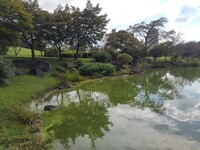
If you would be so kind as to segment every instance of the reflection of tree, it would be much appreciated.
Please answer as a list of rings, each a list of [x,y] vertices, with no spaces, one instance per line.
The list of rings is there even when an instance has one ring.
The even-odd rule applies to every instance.
[[[170,72],[173,76],[180,78],[182,78],[186,81],[194,82],[196,80],[200,78],[200,71],[199,67],[182,67],[184,68],[174,69],[170,69],[169,73]]]
[[[162,76],[167,73],[165,72],[167,71],[163,70],[158,72],[153,72],[147,75],[143,75],[139,77],[136,77],[136,80],[133,79],[129,80],[133,82],[138,86],[136,86],[139,90],[136,97],[135,96],[135,101],[132,102],[132,105],[140,108],[144,108],[147,107],[156,112],[162,112],[162,105],[164,100],[169,99],[170,95],[168,93],[169,90],[173,88],[173,86],[162,80]]]
[[[92,145],[92,146],[95,150],[95,140],[98,138],[102,138],[107,130],[108,132],[109,130],[109,125],[112,125],[107,114],[107,110],[104,106],[103,104],[100,104],[91,99],[79,99],[80,101],[76,103],[74,102],[70,103],[69,105],[58,110],[53,113],[48,113],[44,114],[45,122],[45,129],[49,136],[54,136],[55,139],[59,139],[62,144],[67,148],[69,146],[69,142],[71,139],[74,143],[77,137],[81,137],[88,136],[91,141]]]
[[[131,104],[132,106],[136,106],[140,108],[142,108],[147,107],[156,112],[162,112],[162,105],[164,100],[174,99],[178,94],[179,90],[177,90],[177,85],[174,85],[162,78],[166,75],[168,71],[163,69],[164,70],[157,70],[153,72],[151,72],[147,74],[139,75],[128,77],[122,77],[118,78],[106,79],[92,82],[81,86],[81,90],[82,89],[86,91],[93,91],[101,92],[107,94],[111,103],[115,106],[119,104]]]

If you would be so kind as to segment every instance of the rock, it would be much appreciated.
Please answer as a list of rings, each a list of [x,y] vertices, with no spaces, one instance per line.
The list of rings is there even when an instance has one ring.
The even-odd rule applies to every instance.
[[[9,81],[6,79],[0,79],[0,86],[3,86],[1,85],[6,86],[9,84]]]
[[[132,67],[132,69],[131,69],[133,73],[140,74],[144,73],[144,69],[142,68]]]
[[[13,67],[12,70],[14,74],[18,76],[23,75],[24,75],[24,72],[20,69],[16,67]]]
[[[53,105],[47,105],[44,107],[44,111],[54,111],[58,109],[58,107]]]
[[[59,68],[56,68],[56,72],[57,71],[60,73],[66,73],[66,71]]]
[[[51,69],[51,63],[47,61],[43,60],[38,60],[40,61],[36,61],[33,65],[35,65],[32,67],[37,68],[38,68],[45,72],[49,72]]]
[[[51,74],[51,77],[57,78],[58,76],[58,74]]]
[[[39,124],[42,123],[42,120],[38,118],[38,120],[37,118],[34,122],[35,124]]]
[[[69,85],[61,85],[56,87],[58,89],[64,89],[72,87]]]
[[[76,65],[78,68],[84,65],[82,62],[78,61],[77,60]]]
[[[28,64],[26,60],[14,60],[13,62],[16,67],[19,68],[27,68],[28,66]]]
[[[42,133],[41,132],[38,132],[34,133],[34,136],[37,142],[41,142],[43,138]]]
[[[29,74],[30,72],[30,76],[31,75],[42,77],[44,76],[44,73],[41,69],[37,68],[32,68],[34,69],[30,69]]]

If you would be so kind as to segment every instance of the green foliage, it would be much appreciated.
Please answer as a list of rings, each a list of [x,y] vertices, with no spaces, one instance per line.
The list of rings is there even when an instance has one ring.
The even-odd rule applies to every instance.
[[[95,52],[94,56],[93,54],[93,58],[94,58],[96,62],[100,62],[105,63],[110,61],[111,59],[111,55],[105,52]]]
[[[79,71],[75,70],[73,70],[73,72],[68,71],[63,75],[61,75],[60,82],[62,84],[69,84],[71,82],[78,82],[84,79],[80,76]]]
[[[107,75],[111,75],[114,71],[114,66],[110,64],[98,63],[93,63],[91,64],[86,64],[80,67],[80,74],[84,75],[85,76],[92,76],[96,75],[98,76]]]
[[[3,43],[7,45],[12,45],[12,44],[15,40],[19,38],[20,34],[22,31],[25,32],[29,29],[31,28],[32,22],[32,17],[26,12],[23,4],[21,0],[1,0],[0,3],[0,14],[1,18],[0,29],[0,41],[1,45]]]
[[[5,59],[0,57],[0,81],[2,79],[6,79],[10,78],[13,74],[11,70],[12,63],[9,59]]]
[[[43,22],[43,25],[45,29],[44,31],[44,35],[43,36],[46,41],[48,41],[48,43],[56,49],[57,49],[57,53],[60,60],[62,59],[61,50],[61,49],[70,35],[69,34],[70,27],[69,22],[71,19],[70,9],[67,4],[66,5],[64,8],[60,5],[54,10],[53,14],[52,14],[45,12],[45,18]]]
[[[122,53],[122,54],[117,55],[117,59],[118,63],[122,65],[127,64],[133,61],[132,55],[131,57],[130,55],[126,53]]]
[[[72,53],[62,53],[62,58],[74,58],[74,54]]]
[[[39,114],[36,113],[32,111],[31,112],[29,107],[28,109],[28,106],[24,104],[20,103],[15,103],[9,107],[6,107],[7,117],[10,119],[18,122],[25,125],[31,125],[37,118]]]
[[[111,55],[111,60],[116,60],[116,58],[119,52],[115,49],[111,48],[106,48],[105,51],[109,54]]]
[[[163,56],[163,49],[160,47],[158,46],[154,48],[149,51],[149,56],[152,56],[154,60],[155,63],[156,59],[162,56]]]
[[[0,43],[0,55],[6,55],[7,53],[9,48],[8,47],[5,43]]]
[[[106,14],[101,14],[102,7],[101,9],[98,4],[95,6],[88,0],[86,6],[82,11],[78,8],[72,7],[72,18],[73,18],[70,24],[70,28],[69,45],[76,47],[76,51],[75,58],[77,58],[79,52],[79,48],[83,47],[86,45],[90,45],[88,46],[95,44],[100,40],[103,38],[106,28],[105,28],[107,24],[109,21]]]
[[[108,38],[106,43],[106,47],[108,48],[112,48],[122,50],[120,51],[125,51],[129,49],[134,47],[138,49],[140,49],[141,44],[140,43],[134,36],[134,35],[129,32],[128,32],[124,30],[117,31],[114,29],[109,35],[108,33]]]
[[[21,38],[23,42],[27,47],[31,49],[32,59],[35,59],[35,49],[37,45],[37,43],[41,43],[41,40],[43,40],[43,36],[44,32],[45,29],[43,25],[45,21],[46,18],[45,15],[48,14],[47,11],[42,10],[39,5],[38,0],[28,0],[23,2],[27,13],[31,16],[32,20],[32,28],[25,32],[21,32]]]

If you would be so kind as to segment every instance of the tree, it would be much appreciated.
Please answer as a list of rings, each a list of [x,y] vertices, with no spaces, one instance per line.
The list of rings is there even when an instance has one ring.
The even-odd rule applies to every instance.
[[[0,3],[0,45],[2,49],[3,50],[4,50],[6,46],[11,46],[19,37],[21,33],[21,32],[25,32],[31,27],[32,23],[32,19],[30,15],[26,12],[21,0],[1,0]]]
[[[95,6],[94,7],[90,1],[91,0],[88,0],[86,6],[83,11],[79,11],[81,10],[78,8],[72,7],[72,16],[70,28],[70,37],[68,40],[68,44],[76,47],[76,50],[75,59],[77,59],[79,51],[79,48],[88,45],[86,46],[90,46],[97,43],[100,39],[101,40],[105,32],[106,26],[109,21],[108,19],[107,21],[107,16],[106,14],[102,15],[100,15],[102,9],[98,6],[100,5],[98,4]]]
[[[15,56],[17,56],[21,50],[22,46],[21,40],[20,39],[16,40],[14,43],[13,41],[12,48],[15,54]]]
[[[112,48],[117,49],[123,52],[123,53],[127,53],[132,56],[135,63],[136,63],[144,56],[143,53],[143,47],[144,47],[142,43],[136,38],[135,38],[133,34],[127,31],[124,30],[116,31],[114,28],[111,33],[107,35],[107,39],[105,47],[109,49]]]
[[[140,43],[131,33],[124,30],[117,31],[114,29],[113,29],[110,34],[107,35],[106,48],[112,48],[117,49],[123,51],[125,51],[131,48],[135,47],[136,49],[140,49],[141,44]]]
[[[174,31],[172,30],[167,32],[161,28],[164,28],[164,24],[168,22],[167,18],[163,17],[157,20],[152,21],[148,24],[144,22],[139,23],[129,27],[129,31],[130,31],[134,34],[143,38],[144,38],[145,52],[146,50],[146,52],[152,48],[156,45],[157,45],[159,40],[168,38],[170,35],[174,34]]]
[[[26,0],[28,1],[24,1],[24,5],[27,12],[32,16],[33,22],[32,28],[26,32],[22,32],[21,35],[21,40],[31,49],[32,59],[35,59],[35,47],[36,41],[43,40],[41,39],[41,35],[43,32],[43,28],[42,23],[43,23],[45,18],[44,11],[39,7],[38,0]]]
[[[54,13],[52,14],[47,15],[47,17],[45,21],[45,40],[47,40],[50,45],[58,49],[57,53],[60,60],[62,59],[61,50],[61,49],[67,40],[69,35],[69,27],[70,29],[69,23],[71,19],[70,9],[69,8],[67,4],[63,10],[63,8],[60,4],[54,11]]]
[[[158,45],[154,47],[155,48],[150,49],[148,53],[150,57],[151,56],[152,56],[154,60],[155,63],[157,59],[158,58],[162,56],[163,56],[163,46],[162,45]]]
[[[183,53],[183,57],[198,56],[199,50],[199,46],[197,42],[195,41],[189,41],[191,42],[187,42],[184,44]]]

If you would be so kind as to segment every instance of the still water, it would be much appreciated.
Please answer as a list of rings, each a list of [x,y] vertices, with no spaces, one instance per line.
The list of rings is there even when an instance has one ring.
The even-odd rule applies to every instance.
[[[124,77],[118,77],[96,80],[79,85],[74,90],[66,92],[54,94],[47,100],[41,104],[37,105],[38,109],[43,108],[47,104],[60,105],[59,109],[53,112],[47,112],[43,113],[43,124],[44,128],[43,132],[46,139],[50,138],[52,143],[52,149],[57,150],[91,150],[95,149],[100,150],[200,150],[200,68],[174,68],[176,69],[154,70],[148,71],[144,74]]]

